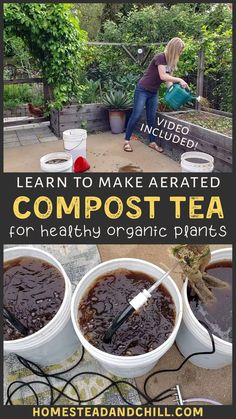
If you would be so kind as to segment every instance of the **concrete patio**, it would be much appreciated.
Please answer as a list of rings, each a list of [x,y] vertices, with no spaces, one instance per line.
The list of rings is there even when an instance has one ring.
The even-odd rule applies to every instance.
[[[181,172],[180,165],[169,157],[152,150],[140,141],[131,141],[134,151],[130,153],[123,151],[123,134],[114,135],[110,131],[101,133],[89,134],[87,140],[87,158],[91,167],[90,172],[173,172]],[[13,129],[4,131],[4,172],[40,172],[40,157],[51,152],[63,151],[63,141],[57,138],[52,132],[48,126],[44,125],[45,126],[23,129]]]

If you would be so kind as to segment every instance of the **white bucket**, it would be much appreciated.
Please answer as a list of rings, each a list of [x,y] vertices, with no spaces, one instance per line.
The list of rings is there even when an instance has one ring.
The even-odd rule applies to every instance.
[[[162,283],[170,293],[175,304],[176,314],[175,324],[172,333],[164,343],[154,350],[148,353],[135,356],[121,356],[109,354],[98,349],[88,342],[80,329],[78,321],[78,309],[80,302],[86,291],[98,277],[115,269],[124,268],[136,271],[142,272],[154,278],[159,279],[165,272],[160,268],[153,264],[142,260],[130,258],[123,258],[119,259],[115,259],[102,263],[88,272],[79,283],[73,295],[71,314],[73,324],[78,337],[85,349],[110,373],[123,377],[136,377],[141,376],[151,370],[157,362],[170,348],[174,343],[182,318],[182,301],[180,293],[176,285],[169,275]]]
[[[58,172],[62,173],[67,172],[72,172],[73,161],[72,157],[69,153],[63,152],[56,152],[54,153],[50,153],[41,157],[40,160],[40,166],[42,171],[45,172],[49,172],[51,173]],[[59,159],[67,160],[63,162],[53,163],[49,163],[50,161],[57,160],[61,160]]]
[[[190,308],[187,296],[187,281],[185,281],[182,290],[182,295],[184,308],[183,313],[183,318],[176,340],[177,346],[186,359],[191,353],[198,352],[212,351],[212,345],[209,335],[204,326],[200,324]],[[190,359],[190,362],[199,367],[210,369],[217,369],[232,364],[232,344],[214,336],[216,351],[214,354],[194,356],[194,357]],[[225,259],[232,260],[232,247],[219,250],[213,251],[211,260],[212,262]]]
[[[65,292],[63,301],[58,311],[52,320],[41,329],[29,336],[15,340],[4,341],[4,354],[15,353],[25,358],[40,364],[43,365],[50,365],[62,361],[72,354],[78,347],[78,340],[75,334],[71,320],[70,313],[71,305],[72,289],[70,281],[62,265],[51,255],[47,252],[36,248],[20,247],[9,248],[4,251],[4,260],[6,261],[23,256],[36,257],[44,260],[55,266],[62,274],[65,281]]]
[[[63,132],[64,147],[65,151],[69,152],[72,156],[74,162],[75,161],[77,157],[81,156],[85,158],[86,158],[86,147],[87,131],[83,129],[70,129],[72,130],[67,130]]]
[[[212,172],[214,169],[214,158],[210,155],[205,153],[194,151],[192,152],[187,152],[182,154],[181,157],[181,164],[182,172],[206,172],[204,173]],[[203,160],[202,162],[197,162],[198,159]],[[195,158],[197,160],[194,162]]]

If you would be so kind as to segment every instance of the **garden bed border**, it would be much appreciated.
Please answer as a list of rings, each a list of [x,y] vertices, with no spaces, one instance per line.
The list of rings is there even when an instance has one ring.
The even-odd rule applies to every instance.
[[[178,113],[189,112],[199,112],[194,110],[189,110],[185,111],[181,111],[165,112],[157,112],[157,117],[165,119],[189,128],[189,133],[184,137],[198,142],[197,151],[205,152],[214,157],[215,170],[222,172],[232,172],[232,138],[228,136],[177,118]],[[90,132],[102,132],[110,130],[108,110],[102,104],[98,103],[86,104],[82,105],[74,103],[64,107],[62,110],[52,109],[50,118],[51,128],[55,135],[62,138],[64,130],[76,128],[83,128]],[[194,151],[182,145],[175,144],[169,141],[162,140],[163,147],[171,157],[172,154],[175,158],[180,159],[181,154],[187,151]],[[140,130],[141,124],[146,121],[145,111],[137,128]],[[201,112],[213,114],[214,112],[202,111]],[[147,136],[142,131],[142,136]],[[168,131],[166,128],[163,132]],[[218,115],[221,117],[226,115]]]
[[[189,112],[191,111],[176,111],[171,112],[157,112],[157,117],[165,119],[189,128],[189,133],[184,137],[198,142],[197,151],[207,153],[214,157],[214,164],[215,170],[222,172],[232,172],[232,138],[226,135],[194,124],[177,118],[178,113]],[[165,140],[162,140],[163,147],[169,155],[173,154],[175,157],[180,159],[181,154],[188,151],[192,151],[194,150]],[[146,116],[144,112],[141,121],[138,126],[139,133],[142,123],[146,121]],[[163,128],[163,132],[172,132],[167,129]],[[142,136],[148,136],[141,131]],[[191,112],[199,112],[193,109]]]
[[[70,129],[76,129],[81,128],[85,129],[89,132],[95,132],[106,131],[110,130],[108,110],[103,105],[99,103],[85,104],[81,105],[81,104],[74,103],[64,107],[62,110],[52,109],[50,116],[50,124],[51,128],[55,135],[61,138],[63,137],[63,131]]]

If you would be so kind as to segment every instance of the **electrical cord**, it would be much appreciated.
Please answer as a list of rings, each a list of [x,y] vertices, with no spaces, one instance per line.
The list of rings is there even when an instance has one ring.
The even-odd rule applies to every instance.
[[[190,398],[192,399],[188,399],[183,401],[184,403],[201,402],[208,403],[214,405],[222,405],[222,403],[218,402],[217,401],[205,398]]]
[[[81,362],[84,356],[84,349],[82,346],[82,353],[80,358],[75,365],[66,370],[56,373],[52,374],[48,374],[42,370],[42,369],[39,365],[20,356],[17,356],[18,360],[24,367],[28,369],[37,376],[42,377],[46,379],[47,383],[40,381],[33,381],[27,384],[42,384],[48,386],[50,390],[50,401],[49,405],[54,405],[57,400],[63,395],[69,399],[69,400],[79,402],[80,398],[79,394],[75,386],[67,380],[59,376],[65,374],[69,372],[78,366]],[[8,387],[7,392],[7,399],[6,404],[12,404],[11,398],[16,392],[28,383],[21,381],[16,381],[11,383]],[[63,387],[62,391],[61,391],[52,385],[48,377],[56,378],[66,382],[65,386]],[[64,389],[66,388],[69,383],[77,395],[77,399],[74,399],[68,396],[64,393]],[[10,394],[10,389],[15,383],[20,383],[21,385]],[[53,389],[59,393],[59,395],[54,401],[54,394]],[[37,403],[38,405],[38,397],[36,397]],[[31,390],[32,390],[32,386],[29,386]]]
[[[65,379],[60,376],[72,370],[80,364],[84,355],[84,347],[80,359],[73,367],[55,374],[48,374],[45,372],[35,363],[18,356],[18,361],[37,376],[45,378],[46,382],[37,380],[26,383],[26,382],[17,380],[8,385],[6,405],[13,405],[12,396],[18,391],[24,387],[29,387],[34,394],[37,406],[39,403],[39,398],[32,386],[35,384],[41,384],[50,388],[51,399],[49,405],[54,405],[62,396],[73,402],[80,404],[92,401],[113,387],[115,387],[121,398],[128,405],[134,406],[134,404],[128,401],[122,393],[118,385],[124,384],[135,390],[138,394],[146,400],[145,404],[151,404],[155,401],[160,401],[165,399],[174,395],[173,389],[168,389],[157,395],[155,399],[152,399],[147,396],[133,384],[124,380],[115,381],[105,375],[100,373],[87,371],[78,373],[68,380]],[[81,400],[78,391],[72,383],[73,380],[84,375],[91,375],[103,378],[109,381],[110,384],[94,396],[87,399]],[[50,381],[48,383],[48,377],[56,378],[66,382],[62,390],[52,385]],[[74,398],[65,393],[65,390],[68,385],[72,385],[77,397],[78,398]],[[56,398],[52,399],[53,390],[59,394]],[[20,385],[14,389],[11,388],[16,384]]]
[[[189,360],[193,357],[198,355],[209,355],[215,353],[215,342],[212,334],[208,326],[203,321],[199,321],[205,328],[207,331],[209,335],[211,342],[212,346],[212,350],[210,351],[206,351],[193,353],[191,354],[186,358],[184,360],[179,366],[179,367],[172,369],[165,369],[154,372],[149,375],[146,379],[144,383],[144,392],[147,396],[147,385],[150,379],[155,376],[162,373],[177,372],[186,364],[188,360]]]
[[[142,406],[150,405],[162,401],[175,395],[175,391],[174,388],[169,388],[165,390],[153,397],[148,394],[147,387],[149,380],[158,374],[163,373],[176,372],[180,370],[191,357],[198,355],[214,354],[215,350],[215,344],[213,336],[207,325],[203,322],[201,322],[208,332],[212,346],[212,350],[207,352],[197,352],[190,355],[181,363],[179,367],[172,369],[163,369],[150,374],[146,379],[144,385],[144,391],[142,391],[133,384],[124,380],[118,380],[116,381],[105,375],[97,372],[87,371],[78,373],[74,375],[69,379],[62,376],[72,371],[81,364],[84,357],[84,349],[82,346],[82,352],[80,358],[75,365],[65,370],[52,374],[47,373],[37,364],[18,355],[17,357],[20,363],[38,377],[44,378],[47,381],[41,381],[37,380],[26,382],[18,380],[11,383],[7,389],[7,398],[5,404],[8,405],[13,405],[13,395],[25,387],[29,387],[35,398],[36,405],[40,405],[40,401],[36,391],[32,386],[39,384],[48,387],[50,390],[50,399],[47,405],[54,405],[63,397],[77,404],[88,403],[94,400],[112,388],[115,388],[124,403],[131,406],[135,406],[135,404],[126,399],[119,386],[121,385],[125,385],[137,392],[138,395],[145,401]],[[87,375],[89,375],[103,378],[109,382],[107,386],[91,398],[86,399],[82,399],[76,386],[73,382],[74,380]],[[206,399],[198,398],[185,400],[185,402],[198,401],[206,401],[212,404],[220,404],[218,402]],[[51,378],[64,382],[62,390],[51,383]],[[74,397],[70,396],[65,391],[69,385],[76,395]],[[13,387],[19,385],[15,388]]]
[[[50,382],[49,377],[56,378],[66,382],[66,384],[63,388],[63,393],[68,384],[70,384],[79,399],[80,399],[79,394],[75,386],[67,380],[61,377],[60,376],[70,372],[71,371],[77,367],[81,362],[84,356],[84,349],[82,346],[82,352],[80,357],[76,364],[68,369],[58,373],[50,374],[46,374],[42,369],[40,366],[33,362],[25,359],[19,356],[18,355],[18,359],[23,366],[27,368],[36,375],[39,376],[44,377],[47,381],[49,385],[51,398],[50,402],[50,406],[51,405],[55,404],[58,399],[59,395],[54,401],[53,396],[54,398],[53,387]]]

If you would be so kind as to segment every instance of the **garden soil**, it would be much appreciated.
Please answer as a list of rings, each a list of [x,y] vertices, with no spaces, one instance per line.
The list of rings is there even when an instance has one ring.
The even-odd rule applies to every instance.
[[[175,115],[174,116],[179,119],[182,120],[198,125],[204,128],[210,129],[222,134],[232,137],[232,118],[226,117],[219,115],[214,114],[210,114],[206,112],[199,112],[193,111],[195,112],[191,112],[179,113]]]

